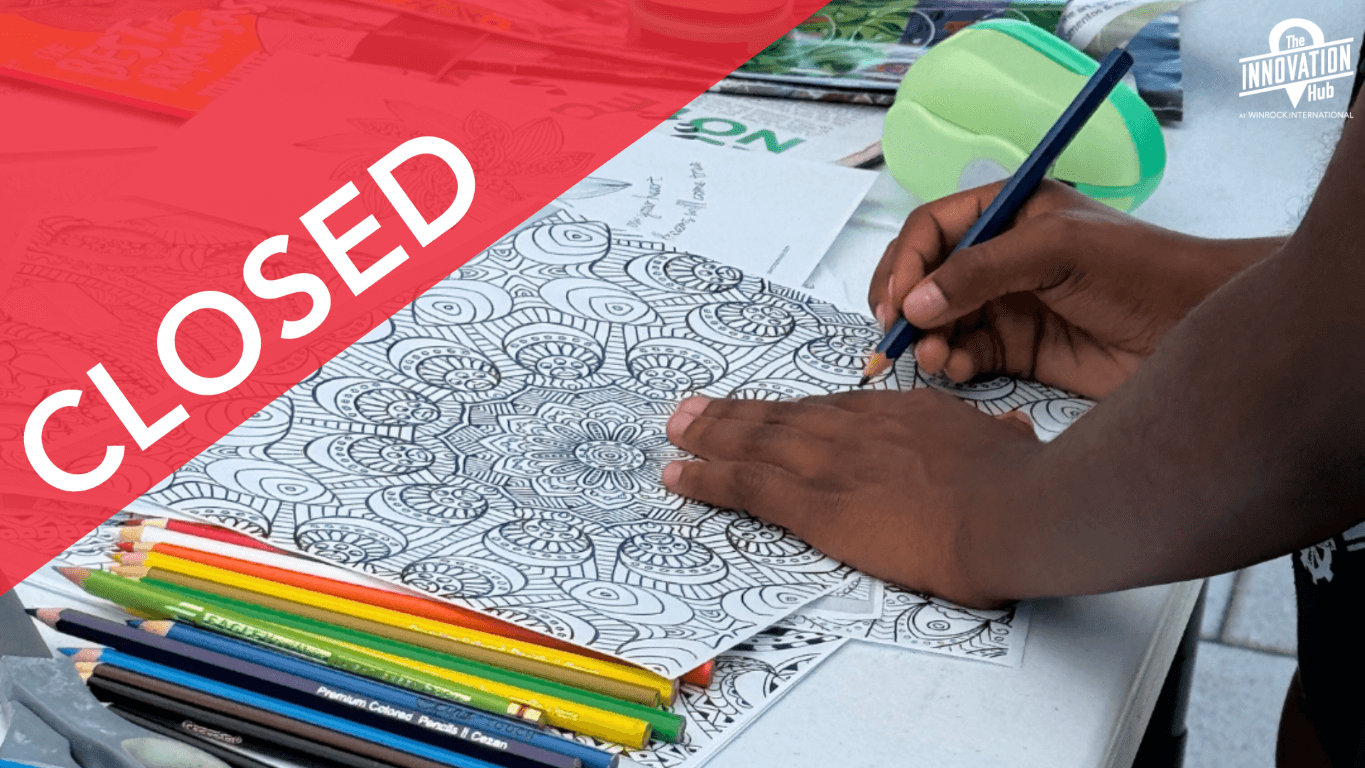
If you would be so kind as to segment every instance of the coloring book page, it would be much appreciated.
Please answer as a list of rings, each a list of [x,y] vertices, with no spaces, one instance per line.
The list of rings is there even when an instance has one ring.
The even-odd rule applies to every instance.
[[[981,660],[1015,668],[1021,663],[1029,625],[1030,603],[1024,602],[1006,609],[992,610],[966,608],[925,594],[908,590],[859,574],[846,585],[781,622],[780,626],[802,631],[832,634],[848,638],[957,657]],[[870,617],[864,612],[874,605],[873,595],[880,597],[875,601],[876,613]]]
[[[669,494],[657,482],[664,465],[685,455],[668,442],[663,429],[678,400],[689,394],[777,399],[829,393],[855,386],[866,353],[880,336],[874,322],[703,258],[648,241],[615,237],[609,225],[559,212],[508,236],[402,310],[149,492],[144,498],[267,539],[273,544],[351,567],[676,677],[762,630],[845,582],[849,570],[782,530],[735,511],[718,509]],[[1062,394],[1002,377],[948,389],[990,413],[1023,408],[1032,415]],[[906,359],[876,387],[930,386]]]
[[[686,718],[685,738],[675,745],[653,742],[650,748],[634,751],[564,731],[556,731],[559,735],[621,755],[647,768],[698,768],[738,735],[800,680],[846,643],[847,639],[836,635],[772,627],[718,656],[715,661],[715,676],[710,686],[703,688],[683,683],[676,703],[667,709]]]

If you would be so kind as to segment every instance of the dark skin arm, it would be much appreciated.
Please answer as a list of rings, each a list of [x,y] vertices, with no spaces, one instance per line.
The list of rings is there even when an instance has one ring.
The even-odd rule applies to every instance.
[[[1271,558],[1337,533],[1359,518],[1365,492],[1365,401],[1350,383],[1365,380],[1365,258],[1365,219],[1356,208],[1365,195],[1365,126],[1350,120],[1303,224],[1288,241],[1203,242],[1059,202],[1063,215],[1045,216],[1058,188],[1048,191],[1002,236],[933,270],[974,217],[943,206],[908,222],[879,272],[892,285],[871,291],[874,304],[895,303],[903,291],[933,283],[943,302],[916,290],[903,301],[907,319],[935,331],[917,349],[927,368],[943,367],[957,379],[992,370],[1032,376],[1104,400],[1058,439],[1043,445],[1016,421],[993,419],[943,394],[928,391],[851,393],[787,403],[688,400],[670,423],[670,437],[701,460],[674,464],[664,472],[664,485],[684,495],[742,509],[786,527],[828,553],[876,576],[973,606],[1029,597],[1091,593],[1212,575]]]

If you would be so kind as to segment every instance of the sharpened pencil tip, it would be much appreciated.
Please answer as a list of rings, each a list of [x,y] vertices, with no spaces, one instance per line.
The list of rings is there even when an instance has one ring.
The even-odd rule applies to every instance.
[[[863,369],[863,375],[859,386],[864,386],[874,378],[890,368],[894,361],[890,359],[883,353],[878,352],[871,355]]]
[[[66,647],[57,649],[59,653],[60,653],[68,657],[73,657],[78,653],[80,649]]]
[[[38,617],[38,609],[32,608],[25,608],[24,611],[31,617]]]
[[[860,379],[858,385],[860,388],[866,385],[870,380],[869,376],[864,375]]]
[[[56,570],[63,576],[78,586],[83,586],[84,581],[91,574],[91,569],[87,568],[71,566],[57,566]]]

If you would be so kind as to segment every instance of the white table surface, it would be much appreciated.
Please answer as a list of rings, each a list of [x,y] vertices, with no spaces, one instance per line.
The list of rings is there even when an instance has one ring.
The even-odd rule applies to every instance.
[[[1198,581],[1104,595],[1041,601],[1035,605],[1023,665],[1015,669],[852,642],[813,672],[714,759],[713,766],[865,766],[896,765],[975,766],[1125,766],[1130,764],[1197,594]],[[1290,231],[1305,207],[1333,145],[1340,124],[1326,120],[1251,120],[1237,117],[1245,109],[1288,109],[1288,105],[1239,103],[1237,58],[1265,52],[1268,29],[1294,15],[1316,21],[1330,38],[1358,36],[1365,27],[1365,6],[1324,1],[1201,0],[1182,11],[1182,55],[1185,77],[1185,122],[1166,131],[1169,159],[1165,182],[1138,215],[1164,226],[1206,236],[1251,237]],[[119,152],[64,157],[0,158],[0,244],[9,245],[29,212],[100,196],[141,153]],[[849,302],[859,306],[866,275],[913,201],[884,178],[822,266],[848,284]],[[1337,97],[1322,108],[1345,110],[1345,88]],[[62,180],[84,178],[78,186]]]

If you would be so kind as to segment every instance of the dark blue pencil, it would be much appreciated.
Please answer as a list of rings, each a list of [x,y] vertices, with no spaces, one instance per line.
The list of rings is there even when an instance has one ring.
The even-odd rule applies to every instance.
[[[1110,53],[1056,122],[949,255],[993,238],[1000,232],[1041,183],[1047,171],[1108,96],[1133,64],[1133,56],[1121,48]],[[884,371],[920,338],[922,332],[900,317],[885,335],[866,364],[860,386]]]
[[[411,710],[439,715],[450,703],[401,688],[378,682],[247,642],[224,636],[179,622],[161,621],[154,622],[132,621],[132,626],[159,633],[169,639],[333,687],[351,691],[388,704]],[[569,757],[580,759],[584,768],[614,768],[620,760],[618,756],[537,730],[531,727],[485,715],[487,724],[495,724],[507,737]]]

